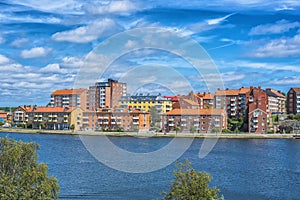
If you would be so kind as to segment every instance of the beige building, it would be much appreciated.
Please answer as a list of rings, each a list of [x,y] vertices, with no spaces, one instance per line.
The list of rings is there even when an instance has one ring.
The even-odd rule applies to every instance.
[[[26,116],[25,117],[25,122],[28,124],[32,124],[32,128],[35,129],[42,129],[42,128],[50,130],[66,130],[70,129],[71,125],[75,125],[75,130],[79,130],[81,128],[82,124],[82,115],[83,111],[81,108],[71,107],[35,107],[32,111],[28,112]]]
[[[12,114],[13,116],[13,122],[17,124],[24,124],[26,123],[25,118],[26,116],[28,119],[28,112],[32,112],[33,110],[36,106],[29,105],[25,105],[23,106],[19,106],[14,110]]]

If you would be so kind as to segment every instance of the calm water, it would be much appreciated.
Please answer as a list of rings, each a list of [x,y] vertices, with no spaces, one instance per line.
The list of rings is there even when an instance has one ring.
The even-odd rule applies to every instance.
[[[249,139],[239,140],[241,139],[220,139],[217,144],[209,155],[203,159],[199,159],[198,155],[200,146],[203,140],[196,139],[190,148],[181,158],[187,158],[192,162],[192,166],[198,170],[207,171],[213,176],[212,184],[220,188],[226,199],[290,199],[300,199],[300,140],[270,139],[265,140]],[[49,174],[58,177],[61,188],[60,199],[149,199],[162,198],[161,192],[167,190],[173,177],[172,172],[175,166],[174,164],[155,172],[143,174],[133,174],[125,173],[111,169],[100,163],[90,155],[81,142],[78,136],[58,135],[45,135],[0,133],[0,137],[8,136],[25,141],[33,141],[41,145],[41,150],[39,150],[39,161],[49,164]],[[116,144],[131,151],[142,152],[146,152],[155,150],[167,144],[170,140],[169,138],[151,138],[111,137],[110,139]]]

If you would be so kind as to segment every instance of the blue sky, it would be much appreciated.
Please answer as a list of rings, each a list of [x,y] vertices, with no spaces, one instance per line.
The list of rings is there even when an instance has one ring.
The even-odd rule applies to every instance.
[[[151,27],[166,28],[195,40],[204,48],[214,61],[223,79],[225,87],[232,88],[247,87],[251,85],[274,88],[286,92],[292,87],[300,87],[300,2],[291,0],[229,0],[221,1],[217,0],[187,1],[156,0],[140,1],[118,1],[50,0],[12,0],[8,2],[0,0],[0,68],[1,72],[0,87],[0,106],[14,106],[25,104],[33,104],[44,105],[48,103],[51,92],[57,89],[73,87],[77,72],[85,61],[85,57],[100,43],[115,34],[136,28]],[[124,56],[114,63],[116,70],[123,66],[134,66],[155,63],[166,63],[181,69],[186,78],[196,83],[197,79],[190,70],[185,70],[186,63],[175,56],[165,52],[161,54],[154,51],[141,54],[137,53],[133,56]],[[117,78],[124,72],[125,68],[118,73],[115,69],[108,77]],[[195,91],[205,91],[203,84],[194,84]]]

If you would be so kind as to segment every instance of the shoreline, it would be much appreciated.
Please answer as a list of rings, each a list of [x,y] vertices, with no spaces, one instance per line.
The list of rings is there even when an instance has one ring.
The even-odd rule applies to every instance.
[[[44,134],[63,135],[67,135],[90,136],[100,136],[123,137],[134,137],[145,138],[156,137],[160,138],[164,137],[169,138],[204,138],[219,139],[217,138],[224,139],[295,139],[293,136],[296,134],[260,134],[238,133],[223,133],[219,134],[213,133],[204,133],[206,134],[200,133],[170,133],[165,134],[163,133],[148,133],[126,132],[111,132],[89,131],[81,131],[59,130],[40,130],[32,129],[10,128],[0,128],[0,133],[9,133],[32,134]]]

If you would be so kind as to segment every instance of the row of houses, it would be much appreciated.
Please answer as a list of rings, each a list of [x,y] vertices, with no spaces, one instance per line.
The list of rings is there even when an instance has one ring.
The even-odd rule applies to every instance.
[[[20,106],[14,111],[13,118],[15,123],[31,124],[33,128],[60,129],[69,129],[73,124],[76,130],[114,130],[118,129],[131,130],[137,130],[145,131],[150,129],[151,119],[150,113],[155,109],[159,117],[157,125],[162,131],[167,132],[176,130],[185,131],[194,129],[198,132],[220,131],[227,128],[227,119],[243,119],[245,125],[249,133],[266,133],[269,128],[273,125],[271,119],[275,115],[287,113],[300,113],[300,89],[292,87],[286,96],[279,91],[270,88],[264,89],[260,87],[252,87],[246,88],[218,90],[214,93],[196,93],[191,92],[186,95],[168,96],[144,94],[127,95],[127,84],[110,79],[106,82],[98,82],[86,89],[71,89],[57,90],[52,93],[50,98],[50,102],[47,107],[27,106]]]

